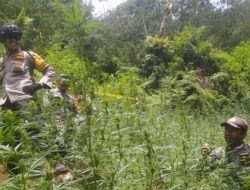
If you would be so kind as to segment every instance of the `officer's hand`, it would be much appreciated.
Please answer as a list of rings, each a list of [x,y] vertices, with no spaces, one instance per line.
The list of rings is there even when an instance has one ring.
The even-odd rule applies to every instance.
[[[34,85],[24,86],[22,90],[23,90],[24,93],[28,94],[32,94],[36,92],[38,90],[44,87],[40,84],[32,84]]]
[[[208,143],[204,143],[206,144],[203,144],[202,149],[201,148],[202,154],[203,156],[207,156],[211,153],[211,149],[209,144]]]
[[[242,166],[250,166],[250,153],[248,152],[249,153],[244,153],[240,154],[239,159],[239,164]]]

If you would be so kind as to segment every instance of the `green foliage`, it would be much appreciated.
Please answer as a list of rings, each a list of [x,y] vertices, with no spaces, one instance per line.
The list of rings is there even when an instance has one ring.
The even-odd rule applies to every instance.
[[[79,70],[80,71],[82,72],[80,76],[78,77],[85,76],[87,71],[86,68],[87,63],[83,61],[80,60],[76,53],[68,48],[62,49],[61,48],[58,44],[54,44],[51,48],[48,48],[46,53],[47,53],[46,59],[56,70],[72,76],[75,80],[76,82],[78,75],[77,76]],[[58,75],[61,74],[63,73],[58,73]]]
[[[165,1],[159,0],[131,0],[124,3],[98,21],[91,16],[91,8],[86,4],[77,0],[64,1],[32,0],[16,0],[0,1],[0,23],[15,22],[21,26],[24,32],[22,43],[25,49],[33,49],[43,54],[46,62],[55,68],[57,76],[62,73],[70,75],[72,80],[70,95],[80,94],[82,98],[77,115],[72,113],[60,119],[68,130],[62,131],[55,128],[55,114],[64,106],[60,101],[47,108],[42,107],[44,112],[32,119],[44,121],[38,126],[44,129],[36,136],[28,136],[29,128],[33,123],[28,122],[17,113],[0,110],[0,162],[4,165],[11,163],[19,168],[21,173],[12,176],[0,183],[1,189],[87,189],[234,189],[249,189],[249,173],[243,174],[243,184],[235,179],[236,169],[221,162],[213,164],[202,158],[199,147],[206,141],[216,147],[224,144],[223,133],[218,125],[233,115],[239,115],[249,119],[250,96],[249,90],[250,62],[250,43],[246,41],[239,44],[240,40],[245,40],[249,37],[248,20],[241,16],[247,13],[249,1],[242,1],[227,5],[224,10],[213,7],[210,1],[173,1],[173,7],[166,21],[166,36],[156,36],[162,19]],[[69,166],[74,176],[73,181],[65,182],[55,179],[53,169],[57,162],[62,162]],[[59,152],[61,142],[67,145],[67,154],[62,156]],[[43,150],[38,150],[34,141],[43,139]],[[221,46],[232,50],[232,52],[224,52],[217,48]],[[45,91],[40,91],[38,102],[42,103],[41,97]],[[1,43],[0,54],[3,55],[4,48]]]
[[[215,3],[212,1],[204,0],[196,1],[190,0],[192,1],[186,0],[174,0],[172,4],[173,8],[172,9],[172,13],[174,17],[178,18],[176,22],[177,27],[179,27],[181,31],[186,26],[194,26],[199,27],[204,25],[209,26],[211,20],[208,18],[213,15],[214,7],[212,3]]]
[[[215,89],[221,94],[229,96],[233,96],[240,100],[240,99],[248,96],[249,86],[248,88],[249,78],[249,58],[250,60],[249,49],[250,47],[248,42],[241,44],[234,49],[231,54],[221,53],[217,53],[216,57],[223,63],[220,68],[221,72],[214,74],[211,78],[214,84]]]
[[[0,2],[1,16],[0,23],[3,24],[3,23],[13,21],[18,14],[18,12],[21,6],[21,2],[20,1],[12,0],[8,1],[2,0]]]
[[[106,82],[100,86],[100,92],[110,94],[119,97],[121,94],[121,98],[126,98],[126,96],[129,100],[130,98],[135,100],[143,94],[142,84],[138,75],[138,69],[136,68],[130,67],[132,68],[124,68],[117,73],[117,77],[111,76],[113,75],[109,76],[106,75],[107,78],[105,80]]]
[[[74,48],[78,53],[79,56],[83,57],[83,56],[90,59],[94,59],[94,56],[92,52],[98,40],[98,36],[93,33],[95,28],[96,30],[98,27],[98,23],[93,20],[91,20],[91,14],[88,7],[86,6],[85,5],[82,9],[80,6],[80,1],[78,0],[74,0],[73,7],[69,10],[66,9],[64,13],[66,17],[67,25],[65,26],[66,28],[66,32],[64,37],[64,41]]]
[[[229,91],[230,83],[229,85],[230,75],[228,73],[224,72],[218,72],[211,76],[211,81],[213,85],[213,88],[217,90],[218,94],[225,95],[225,96],[229,95]]]
[[[250,176],[245,176],[243,179],[243,189],[246,190],[250,188],[250,186],[249,182]]]
[[[175,77],[169,76],[164,79],[162,83],[162,88],[161,93],[164,93],[164,95],[168,100],[165,105],[167,107],[175,107],[179,105],[177,104],[182,104],[186,105],[186,109],[191,108],[191,110],[211,110],[222,104],[225,104],[226,98],[222,96],[219,96],[216,92],[212,90],[208,79],[204,78],[199,78],[196,71],[190,71],[188,72],[178,72]]]
[[[145,60],[142,66],[142,73],[146,76],[150,76],[148,84],[147,89],[158,89],[162,78],[170,74],[172,75],[179,71],[197,71],[197,77],[207,77],[219,71],[219,67],[221,63],[215,56],[212,51],[214,51],[210,42],[206,40],[205,26],[197,29],[193,28],[185,28],[182,33],[178,35],[172,40],[165,39],[161,39],[158,37],[150,38],[145,41],[145,52],[147,53],[145,56]]]
[[[237,63],[239,68],[235,71],[239,73],[236,74],[240,74],[241,72],[241,77],[243,77],[243,81],[245,79],[249,79],[250,67],[250,51],[249,53],[250,45],[250,41],[246,41],[248,42],[243,42],[234,49],[232,53],[232,57],[234,58]]]
[[[20,24],[24,32],[23,45],[25,49],[39,49],[40,52],[44,52],[49,45],[51,41],[51,37],[61,30],[63,26],[63,17],[61,8],[58,7],[59,1],[55,0],[51,1],[46,0],[38,1],[24,0],[17,13],[17,17],[15,19],[18,24]]]
[[[179,63],[179,68],[181,69],[196,70],[201,70],[202,74],[206,75],[210,75],[218,71],[218,64],[214,59],[212,53],[213,49],[211,43],[208,41],[206,41],[206,27],[201,27],[197,29],[189,28],[185,28],[182,33],[174,38],[173,45],[174,50],[177,56],[181,57],[183,61],[183,62]]]
[[[3,57],[4,56],[5,48],[4,50],[4,46],[1,42],[0,44],[0,57]]]
[[[221,47],[227,50],[231,50],[236,46],[242,41],[246,41],[249,40],[250,35],[249,31],[249,19],[243,19],[249,17],[250,3],[248,0],[240,1],[242,0],[236,1],[229,1],[221,0],[221,5],[211,16],[211,21],[208,27],[209,27],[209,33],[214,36],[215,42],[216,45]]]
[[[144,43],[144,49],[145,47],[143,54],[144,58],[143,62],[141,66],[142,71],[142,75],[148,77],[153,73],[156,75],[158,75],[157,71],[157,67],[161,67],[162,73],[164,76],[164,70],[168,69],[168,62],[170,62],[172,58],[172,56],[170,46],[171,41],[167,38],[163,39],[157,36],[153,37],[147,37],[147,38]],[[162,78],[162,75],[160,75],[159,78]],[[163,64],[163,67],[160,66]]]

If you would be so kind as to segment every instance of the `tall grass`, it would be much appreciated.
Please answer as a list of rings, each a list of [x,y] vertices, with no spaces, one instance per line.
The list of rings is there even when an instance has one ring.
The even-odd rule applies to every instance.
[[[54,134],[50,110],[43,115],[47,130],[43,131],[43,139],[48,146],[46,150],[35,151],[28,145],[31,140],[25,134],[24,129],[25,123],[19,121],[18,128],[22,129],[22,141],[14,156],[20,164],[22,172],[17,175],[11,175],[8,180],[1,183],[1,188],[5,190],[14,189],[83,189],[118,190],[122,189],[133,190],[143,189],[157,190],[174,189],[178,190],[189,189],[241,189],[226,173],[228,167],[221,165],[211,169],[202,158],[200,150],[203,143],[209,143],[213,147],[224,145],[223,132],[219,125],[233,115],[239,115],[248,119],[247,110],[240,107],[229,107],[219,113],[215,112],[204,112],[191,110],[180,104],[171,109],[167,105],[167,98],[162,94],[147,96],[139,93],[131,95],[138,96],[138,100],[98,95],[93,96],[94,89],[87,89],[85,94],[91,97],[89,102],[82,102],[80,112],[81,122],[77,124],[76,129],[70,136],[72,140],[71,145],[67,151],[67,155],[63,157],[55,156],[56,148],[51,139]],[[53,165],[59,159],[68,165],[74,175],[73,182],[53,181]],[[1,112],[1,121],[10,129],[17,128],[16,120],[10,112]],[[7,163],[13,154],[14,144],[0,147],[1,163]],[[9,140],[13,143],[13,136],[6,135],[1,129],[0,133],[1,143]],[[120,93],[124,90],[119,86]],[[18,154],[20,149],[22,154]],[[229,184],[227,180],[232,180]]]

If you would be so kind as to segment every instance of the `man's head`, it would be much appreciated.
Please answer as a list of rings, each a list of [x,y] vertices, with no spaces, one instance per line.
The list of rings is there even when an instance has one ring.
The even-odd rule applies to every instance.
[[[20,28],[15,24],[5,24],[0,27],[0,40],[5,46],[9,51],[13,51],[14,52],[18,50],[19,50],[20,46],[20,40],[22,36],[22,32]]]
[[[59,77],[58,82],[58,87],[60,91],[65,92],[66,92],[69,87],[71,82],[70,80],[70,76],[65,74],[61,74]]]
[[[224,122],[220,125],[225,128],[224,133],[225,140],[229,146],[234,147],[238,146],[239,145],[243,142],[243,140],[246,136],[247,135],[248,123],[243,119],[239,117],[233,117],[231,118],[225,122]]]

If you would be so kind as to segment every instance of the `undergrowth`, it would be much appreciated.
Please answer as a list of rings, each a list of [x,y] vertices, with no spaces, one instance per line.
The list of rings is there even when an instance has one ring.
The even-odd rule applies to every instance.
[[[141,97],[137,96],[138,100],[119,98],[96,94],[90,101],[81,103],[81,110],[77,117],[79,121],[74,123],[73,129],[68,137],[71,142],[67,149],[67,154],[62,156],[57,153],[58,147],[52,142],[53,132],[50,114],[46,113],[43,118],[47,128],[42,132],[43,140],[48,147],[41,150],[36,150],[29,144],[32,140],[25,134],[25,125],[22,121],[15,123],[17,117],[10,112],[1,112],[1,116],[12,130],[18,130],[22,138],[19,144],[3,142],[13,142],[12,136],[6,135],[2,127],[0,132],[1,142],[0,153],[1,163],[5,164],[11,161],[15,162],[22,172],[17,175],[9,175],[9,178],[1,183],[1,189],[100,189],[240,189],[239,183],[230,177],[227,171],[232,171],[221,163],[213,168],[202,159],[200,146],[204,143],[209,143],[213,147],[224,145],[223,132],[219,124],[233,115],[239,115],[248,119],[246,110],[242,108],[228,108],[221,112],[204,112],[187,109],[184,104],[180,104],[174,108],[169,108],[166,104],[163,93],[156,96]],[[68,165],[74,176],[73,182],[54,181],[53,166],[59,160]],[[245,182],[248,176],[245,174]]]

